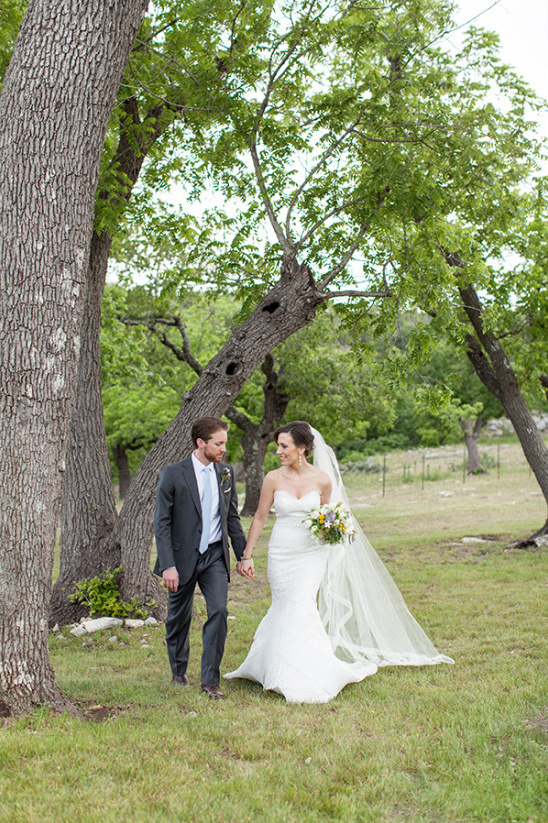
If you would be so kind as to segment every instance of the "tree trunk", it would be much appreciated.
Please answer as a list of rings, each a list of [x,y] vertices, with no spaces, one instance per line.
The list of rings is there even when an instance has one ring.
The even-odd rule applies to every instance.
[[[257,510],[264,476],[264,461],[269,441],[269,433],[261,436],[260,427],[257,423],[250,431],[243,434],[241,441],[244,454],[244,464],[246,487],[245,501],[241,511],[242,516],[253,516]]]
[[[116,540],[120,544],[123,569],[122,592],[124,599],[134,596],[142,602],[158,597],[160,589],[149,569],[152,544],[152,525],[157,483],[161,469],[167,464],[179,460],[191,451],[190,427],[194,420],[205,415],[221,415],[234,400],[244,383],[274,347],[311,321],[322,298],[315,285],[307,266],[298,264],[295,259],[286,256],[283,260],[280,280],[246,320],[234,330],[228,342],[210,362],[193,388],[184,396],[180,411],[142,463],[134,478],[118,521]]]
[[[123,500],[126,498],[129,487],[131,483],[131,476],[127,449],[122,446],[113,446],[112,450],[118,473],[119,489],[118,493],[120,498]]]
[[[476,292],[472,285],[459,289],[463,306],[474,330],[474,335],[467,336],[468,349],[467,354],[476,372],[488,390],[492,392],[501,403],[516,432],[526,458],[536,478],[548,507],[548,451],[520,389],[515,373],[507,356],[499,340],[492,331],[485,330],[483,323],[483,308]],[[532,537],[536,537],[548,533],[548,517],[544,524]]]
[[[73,709],[56,684],[48,653],[48,615],[54,550],[69,425],[74,406],[82,314],[99,160],[111,111],[129,53],[147,4],[146,0],[120,0],[116,3],[96,3],[89,0],[31,0],[0,93],[0,443],[0,553],[0,689],[13,711],[48,701],[54,709]]]
[[[473,425],[471,418],[463,418],[459,421],[463,434],[468,456],[468,474],[475,474],[484,473],[479,453],[478,445],[478,441],[485,421],[481,417],[477,417]]]
[[[111,568],[116,568],[120,561],[119,552],[110,539],[117,517],[105,436],[101,395],[100,337],[101,303],[112,238],[106,233],[100,236],[94,233],[92,237],[85,304],[81,330],[81,341],[76,402],[67,449],[67,457],[61,510],[60,559],[59,576],[53,588],[49,619],[50,625],[65,623],[76,620],[88,611],[83,604],[71,603],[68,598],[74,590],[74,583],[85,578],[93,577]]]
[[[117,512],[114,498],[104,423],[101,393],[100,335],[101,305],[113,236],[106,231],[101,234],[93,233],[90,249],[87,279],[86,301],[81,332],[81,343],[76,402],[67,448],[67,463],[61,511],[60,572],[54,587],[49,617],[50,625],[75,620],[87,610],[80,604],[72,604],[68,599],[77,581],[97,575],[120,564],[119,546],[112,541],[112,534],[116,524]],[[157,139],[165,124],[163,120],[164,108],[161,104],[148,112],[146,118],[151,127],[144,135],[137,131],[141,123],[137,101],[131,96],[122,102],[124,117],[121,121],[119,141],[112,164],[122,182],[114,200],[128,201],[147,152]],[[113,198],[112,192],[100,190],[97,199]]]
[[[244,454],[244,465],[246,494],[241,514],[245,516],[253,516],[257,510],[264,477],[264,462],[271,435],[283,417],[290,399],[279,387],[279,374],[274,367],[274,360],[272,354],[268,353],[264,359],[261,368],[266,377],[263,386],[264,403],[262,420],[258,424],[254,424],[247,416],[232,408],[225,413],[244,433],[241,439],[241,443]]]

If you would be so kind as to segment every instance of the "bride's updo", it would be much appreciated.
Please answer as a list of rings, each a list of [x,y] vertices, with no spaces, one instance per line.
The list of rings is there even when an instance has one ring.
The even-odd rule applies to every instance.
[[[279,428],[274,432],[273,437],[274,441],[278,444],[278,438],[281,433],[286,433],[290,434],[296,446],[305,448],[305,456],[309,457],[313,450],[314,446],[314,438],[309,424],[305,421],[293,421]]]

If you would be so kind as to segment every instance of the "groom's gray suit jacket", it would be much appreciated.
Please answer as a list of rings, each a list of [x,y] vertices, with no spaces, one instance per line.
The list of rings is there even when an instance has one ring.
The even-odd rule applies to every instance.
[[[160,575],[165,569],[175,566],[179,574],[179,585],[186,583],[192,576],[197,565],[202,528],[202,515],[199,493],[191,455],[180,462],[166,466],[161,473],[157,492],[154,527],[158,557],[153,572]],[[232,469],[227,463],[213,464],[219,486],[219,498],[224,556],[228,574],[230,579],[229,537],[238,561],[243,553],[246,543],[246,538],[238,515],[236,486]]]

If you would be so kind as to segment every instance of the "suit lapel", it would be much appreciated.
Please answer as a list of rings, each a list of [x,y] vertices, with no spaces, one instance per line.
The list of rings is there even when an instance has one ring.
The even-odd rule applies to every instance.
[[[201,504],[199,494],[196,477],[191,456],[190,456],[181,462],[181,469],[192,500],[200,517],[202,516]]]
[[[225,516],[227,509],[229,494],[223,491],[222,482],[221,478],[222,474],[227,468],[226,464],[215,464],[214,468],[216,475],[219,491],[220,509],[221,515]]]
[[[220,506],[219,504],[219,509],[222,515],[224,514],[226,508],[224,498],[225,496],[222,491],[221,484],[221,464],[214,464],[214,469],[218,487]]]

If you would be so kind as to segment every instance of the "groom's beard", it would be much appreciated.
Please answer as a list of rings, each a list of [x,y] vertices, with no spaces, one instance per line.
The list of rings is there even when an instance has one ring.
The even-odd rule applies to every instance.
[[[208,460],[212,463],[220,463],[227,452],[221,451],[217,448],[213,446],[208,446],[207,443],[203,450],[203,453],[207,460]]]

